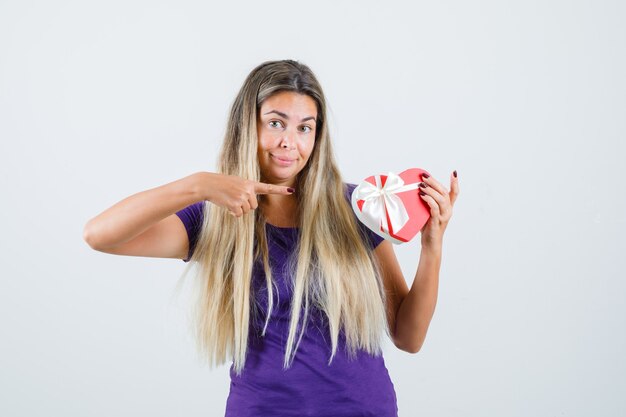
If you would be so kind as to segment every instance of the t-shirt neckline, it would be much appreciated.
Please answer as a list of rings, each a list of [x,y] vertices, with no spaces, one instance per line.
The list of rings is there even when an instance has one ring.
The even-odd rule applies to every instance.
[[[299,229],[299,227],[283,227],[274,225],[268,222],[264,222],[267,223],[265,224],[275,229],[286,231],[298,231]],[[348,182],[348,189],[352,188],[352,191],[356,186],[356,184],[349,184]]]
[[[300,228],[296,227],[283,227],[274,225],[270,223],[266,222],[266,226],[267,225],[271,227],[276,229],[289,230],[296,230]]]

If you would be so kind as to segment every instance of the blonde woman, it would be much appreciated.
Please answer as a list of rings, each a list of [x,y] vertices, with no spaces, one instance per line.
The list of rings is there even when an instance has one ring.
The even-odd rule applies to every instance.
[[[400,350],[416,354],[422,346],[436,303],[443,234],[452,213],[452,205],[459,191],[455,172],[451,177],[451,192],[433,178],[423,178],[422,198],[431,207],[431,218],[421,232],[422,246],[418,270],[410,292],[390,244],[358,222],[349,202],[355,185],[344,182],[333,156],[326,115],[326,101],[319,82],[307,65],[291,60],[264,62],[251,71],[233,102],[216,172],[198,172],[173,182],[132,195],[90,220],[85,227],[84,238],[93,249],[114,254],[182,259],[195,267],[198,286],[194,317],[198,348],[213,366],[232,360],[230,392],[226,405],[226,416],[397,416],[396,394],[382,356],[381,339],[385,333]]]

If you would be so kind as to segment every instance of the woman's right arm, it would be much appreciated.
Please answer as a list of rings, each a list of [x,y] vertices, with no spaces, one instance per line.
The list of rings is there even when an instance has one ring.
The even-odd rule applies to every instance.
[[[211,188],[213,178],[216,174],[208,172],[197,172],[184,178],[134,194],[120,201],[88,221],[84,227],[83,239],[95,250],[107,253],[122,255],[185,259],[189,245],[186,229],[184,225],[175,213],[180,210],[196,202],[208,199],[207,191]]]
[[[111,254],[151,257],[186,259],[189,248],[189,240],[185,226],[176,213],[184,208],[197,202],[205,200],[227,209],[231,215],[239,217],[258,207],[256,194],[291,194],[288,187],[263,183],[244,179],[236,176],[200,171],[178,180],[127,197],[88,221],[83,229],[83,237],[92,249]]]

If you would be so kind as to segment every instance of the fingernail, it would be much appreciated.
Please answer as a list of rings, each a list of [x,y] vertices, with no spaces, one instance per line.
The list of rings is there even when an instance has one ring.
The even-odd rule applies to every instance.
[[[457,172],[455,169],[453,172],[454,177],[457,178]]]
[[[420,182],[418,186],[422,188],[426,188],[426,184],[425,184],[421,182]]]
[[[429,175],[425,173],[423,173],[422,176],[424,178],[429,178]]]
[[[427,194],[425,193],[424,193],[421,189],[419,192],[420,193],[418,194],[423,196]]]
[[[295,189],[290,187],[289,189],[288,187],[288,192],[293,193],[295,192]]]

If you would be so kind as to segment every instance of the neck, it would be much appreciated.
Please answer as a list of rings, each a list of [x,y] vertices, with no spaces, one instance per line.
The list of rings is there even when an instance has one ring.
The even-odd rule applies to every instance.
[[[268,223],[279,226],[291,227],[297,223],[297,198],[293,195],[265,194],[263,201],[259,201],[259,207]]]

